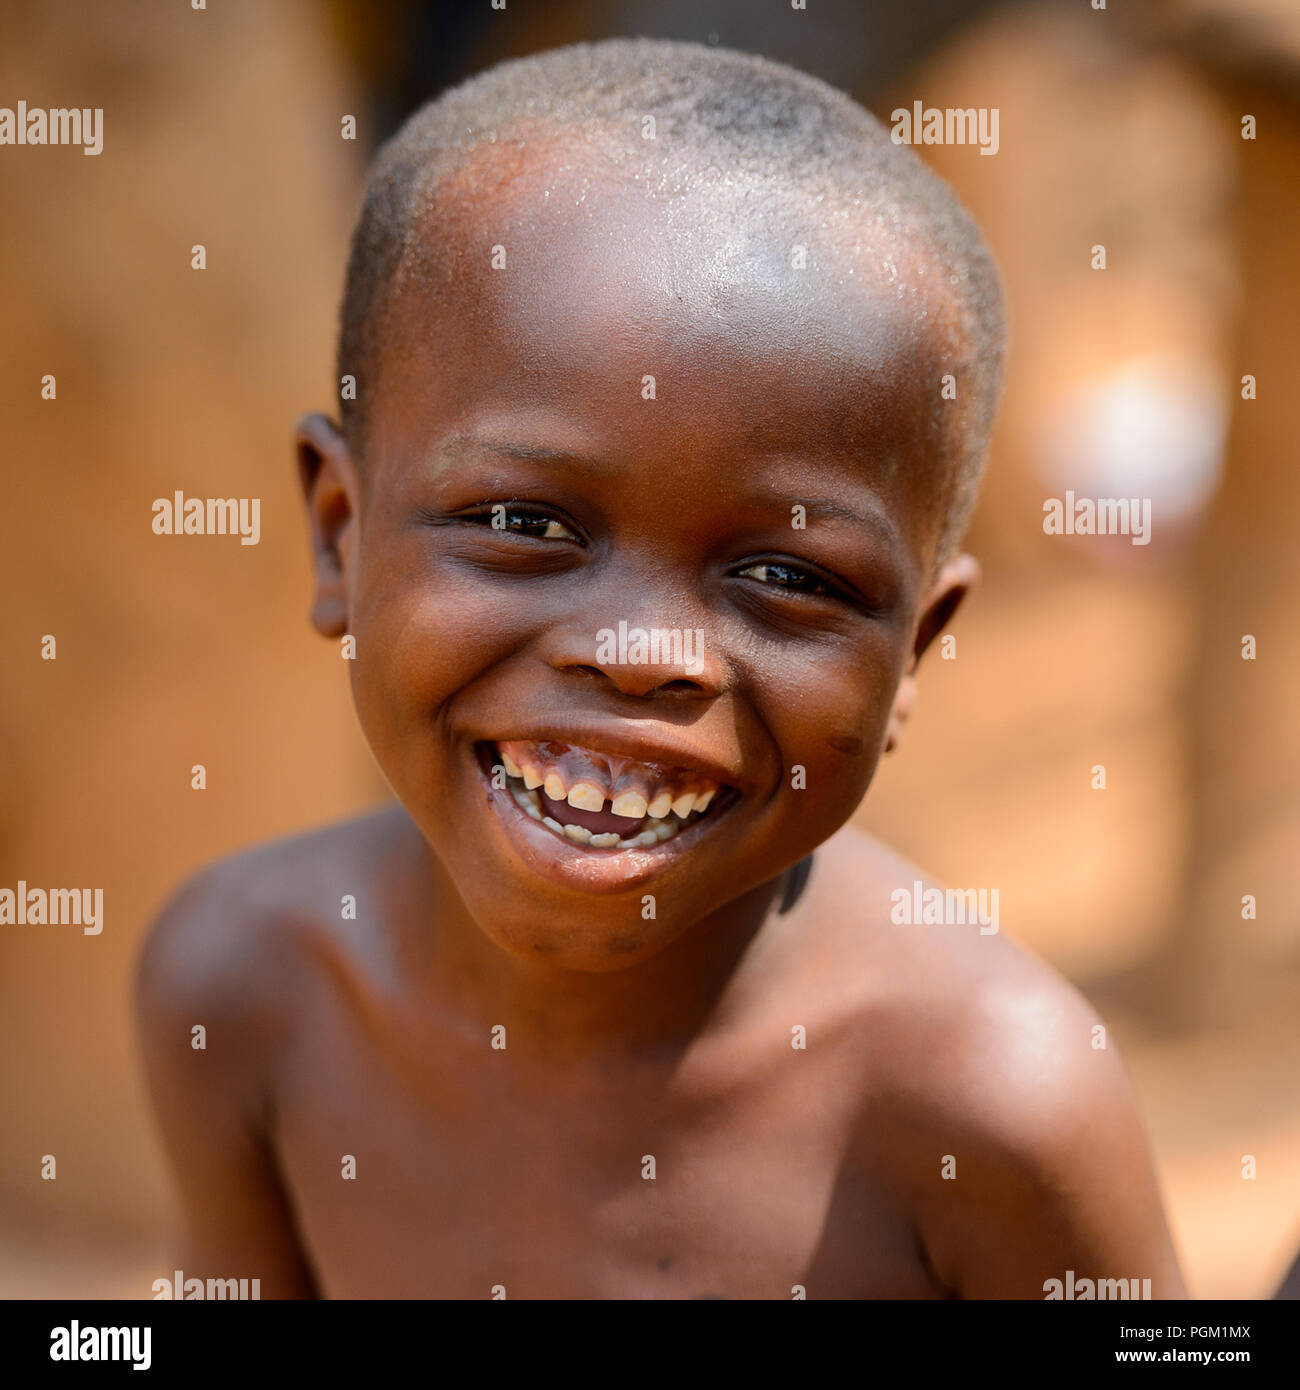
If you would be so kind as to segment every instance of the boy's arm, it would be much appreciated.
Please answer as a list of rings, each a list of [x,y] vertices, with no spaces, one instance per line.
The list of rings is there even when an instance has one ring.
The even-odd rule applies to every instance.
[[[1056,980],[999,1007],[984,1009],[966,1050],[966,1063],[950,1096],[945,1153],[954,1155],[955,1175],[932,1186],[923,1204],[923,1241],[931,1266],[944,1284],[962,1298],[1043,1298],[1067,1295],[1047,1281],[1073,1279],[1077,1299],[1080,1280],[1123,1280],[1129,1293],[1155,1299],[1187,1298],[1167,1224],[1139,1110],[1113,1039],[1093,1031],[1100,1023],[1084,999]],[[1120,1286],[1110,1285],[1103,1297],[1123,1297]]]
[[[185,1234],[177,1263],[187,1279],[259,1279],[261,1298],[315,1296],[311,1275],[294,1231],[293,1220],[269,1139],[268,1064],[280,1021],[269,1003],[276,972],[244,922],[232,928],[231,894],[216,891],[206,875],[191,882],[165,910],[150,933],[137,976],[138,1025],[154,1109],[180,1195]],[[203,1027],[203,1048],[196,1046],[195,1026]]]

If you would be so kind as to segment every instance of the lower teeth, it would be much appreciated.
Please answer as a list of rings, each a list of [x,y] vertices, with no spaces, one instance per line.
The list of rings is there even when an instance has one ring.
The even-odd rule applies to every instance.
[[[509,778],[509,789],[516,802],[527,815],[543,824],[555,834],[576,843],[602,849],[644,847],[665,842],[675,836],[685,823],[673,813],[653,823],[650,827],[628,838],[622,838],[615,832],[593,833],[580,825],[562,824],[551,816],[543,814],[538,790],[524,787],[522,779]]]

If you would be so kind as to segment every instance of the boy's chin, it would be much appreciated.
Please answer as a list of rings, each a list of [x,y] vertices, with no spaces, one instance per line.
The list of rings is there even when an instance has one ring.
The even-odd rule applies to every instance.
[[[526,913],[502,914],[499,902],[466,903],[480,929],[496,946],[521,962],[577,972],[598,974],[633,968],[650,960],[688,931],[693,923],[660,918],[644,919],[639,902],[624,906],[607,900],[596,903],[577,920],[573,914],[553,911],[540,905]]]

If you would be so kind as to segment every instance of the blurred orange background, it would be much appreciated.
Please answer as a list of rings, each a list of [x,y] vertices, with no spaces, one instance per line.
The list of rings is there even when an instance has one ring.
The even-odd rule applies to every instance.
[[[335,400],[333,345],[346,249],[370,152],[418,102],[499,58],[606,34],[651,33],[753,49],[828,77],[887,119],[894,106],[998,107],[1000,148],[922,147],[983,226],[1006,281],[1010,329],[1008,387],[970,548],[983,562],[984,585],[957,617],[955,658],[926,657],[918,710],[858,818],[944,881],[1000,886],[1002,928],[1065,971],[1101,1009],[1127,1058],[1146,1113],[1175,1235],[1194,1296],[1270,1297],[1300,1248],[1300,926],[1293,870],[1300,856],[1300,635],[1296,448],[1286,411],[1300,371],[1300,22],[1283,0],[1153,2],[1142,13],[942,0],[899,8],[826,3],[802,12],[729,3],[487,5],[215,3],[208,7],[52,2],[8,5],[0,54],[4,101],[104,107],[104,151],[0,148],[0,273],[6,309],[0,356],[5,501],[0,527],[8,592],[0,620],[0,884],[102,885],[106,926],[94,938],[63,928],[0,926],[0,1296],[144,1296],[169,1259],[170,1196],[135,1057],[129,985],[143,933],[162,902],[194,867],[242,846],[361,811],[387,796],[354,721],[338,650],[307,627],[307,553],[289,434],[299,413]],[[261,544],[154,536],[151,502],[176,492],[261,498]],[[1064,492],[1153,497],[1153,543],[1044,535],[1042,504]],[[42,1155],[57,1156],[57,1180],[41,1180]],[[192,245],[206,246],[207,270],[191,270]]]

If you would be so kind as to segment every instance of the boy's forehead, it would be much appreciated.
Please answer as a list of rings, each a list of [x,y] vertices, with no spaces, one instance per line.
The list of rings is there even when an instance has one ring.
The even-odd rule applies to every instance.
[[[422,253],[455,266],[449,292],[425,310],[469,309],[482,332],[544,338],[561,350],[595,353],[667,336],[678,350],[704,349],[745,360],[786,358],[806,372],[819,369],[868,375],[905,370],[934,354],[938,337],[955,332],[956,306],[930,253],[896,233],[876,207],[835,208],[775,197],[769,181],[754,175],[684,172],[640,162],[619,168],[568,141],[535,139],[520,146],[484,145],[442,191],[437,214],[422,230]]]
[[[428,424],[463,414],[476,398],[524,401],[530,392],[581,403],[617,429],[640,427],[636,410],[651,377],[655,401],[668,401],[686,428],[730,430],[774,449],[806,447],[877,457],[933,459],[938,377],[957,322],[956,306],[925,252],[882,231],[871,211],[838,221],[798,204],[755,212],[760,189],[721,177],[703,183],[615,170],[571,147],[488,147],[444,188],[435,214],[421,227],[412,259],[435,272],[405,276],[400,304],[385,368],[404,401],[418,400]]]

